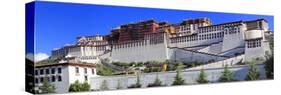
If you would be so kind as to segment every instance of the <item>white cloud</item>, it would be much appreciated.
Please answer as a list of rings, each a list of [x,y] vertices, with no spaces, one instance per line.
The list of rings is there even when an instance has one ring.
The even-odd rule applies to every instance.
[[[27,55],[26,53],[26,58],[32,61],[35,61],[33,60],[34,58],[34,57],[33,53],[28,53]]]
[[[50,56],[45,53],[39,53],[35,54],[35,55],[34,57],[33,53],[28,53],[27,55],[26,53],[26,58],[32,61],[36,60],[34,61],[36,62],[41,61],[46,59]]]

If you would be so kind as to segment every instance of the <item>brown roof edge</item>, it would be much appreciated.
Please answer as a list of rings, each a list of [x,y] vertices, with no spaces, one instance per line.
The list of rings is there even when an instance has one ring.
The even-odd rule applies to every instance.
[[[35,66],[35,68],[49,67],[54,66],[73,66],[86,67],[96,67],[96,65],[95,64],[87,63],[57,63],[53,64],[41,65]]]

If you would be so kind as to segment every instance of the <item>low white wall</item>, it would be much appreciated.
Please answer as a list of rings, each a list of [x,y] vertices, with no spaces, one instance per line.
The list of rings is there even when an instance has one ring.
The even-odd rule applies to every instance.
[[[106,80],[107,82],[107,87],[110,89],[116,89],[118,82],[120,83],[121,87],[126,88],[131,85],[136,83],[137,77],[136,75],[119,75],[121,76],[117,76],[99,77],[95,77],[91,79],[91,83],[90,83],[92,91],[93,90],[99,90],[101,86],[103,81]],[[153,83],[157,75],[162,82],[164,84],[168,86],[172,85],[175,75],[176,77],[176,72],[172,71],[173,72],[164,72],[154,73],[140,74],[140,83],[142,84],[142,88],[147,87],[148,84]],[[248,66],[241,66],[237,67],[230,67],[230,70],[234,73],[234,77],[236,80],[243,81],[245,78],[249,69]],[[213,83],[214,83],[218,82],[219,78],[224,70],[223,68],[219,68],[215,69],[206,69],[205,72],[207,76],[207,80],[208,80]],[[200,70],[187,70],[189,71],[185,71],[182,73],[184,80],[185,78],[185,83],[189,84],[193,84],[196,83],[197,78],[200,73]],[[260,79],[265,79],[266,77],[264,67],[264,65],[257,65],[258,68],[260,72]]]

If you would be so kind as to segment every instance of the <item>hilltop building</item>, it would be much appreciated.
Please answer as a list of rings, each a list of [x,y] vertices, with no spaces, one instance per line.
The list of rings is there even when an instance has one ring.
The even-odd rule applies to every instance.
[[[217,24],[213,24],[209,18],[199,18],[193,19],[185,20],[177,24],[170,24],[167,22],[160,22],[158,23],[154,20],[149,20],[140,22],[121,25],[120,27],[113,29],[109,35],[103,36],[82,36],[77,38],[77,43],[73,45],[68,45],[52,51],[52,58],[58,58],[73,57],[82,62],[95,63],[99,63],[101,59],[107,58],[113,61],[134,62],[143,61],[141,62],[157,60],[158,61],[170,60],[187,61],[198,61],[207,62],[211,60],[217,61],[222,60],[239,55],[245,55],[242,61],[248,61],[259,58],[259,59],[263,59],[266,53],[270,53],[269,44],[266,36],[271,35],[267,21],[263,19],[260,19],[248,21],[239,21]]]

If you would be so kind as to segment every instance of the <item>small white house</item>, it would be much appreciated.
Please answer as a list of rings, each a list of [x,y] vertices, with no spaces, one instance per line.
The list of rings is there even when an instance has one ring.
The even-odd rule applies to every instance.
[[[54,85],[56,89],[56,93],[64,93],[68,92],[70,85],[76,81],[77,80],[81,83],[85,82],[85,81],[89,83],[90,80],[89,79],[93,77],[97,76],[96,70],[96,66],[95,64],[77,63],[71,63],[67,62],[69,63],[58,63],[54,64],[40,65],[35,67],[35,90],[39,92],[40,94],[41,90],[38,88],[43,85],[42,82],[43,84],[44,77],[46,77],[50,83]]]

